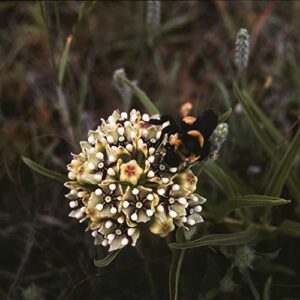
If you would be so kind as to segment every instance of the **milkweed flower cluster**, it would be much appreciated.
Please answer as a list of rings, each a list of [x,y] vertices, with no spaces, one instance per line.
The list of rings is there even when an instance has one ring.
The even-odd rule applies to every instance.
[[[66,196],[69,200],[69,204],[72,210],[69,216],[76,218],[81,222],[86,221],[96,244],[109,246],[109,251],[120,249],[129,244],[134,246],[139,238],[141,227],[149,228],[152,233],[165,237],[178,226],[188,228],[203,220],[200,214],[205,199],[196,193],[197,178],[190,169],[190,165],[184,162],[177,167],[171,167],[164,163],[164,159],[167,149],[168,136],[161,137],[164,125],[153,125],[148,123],[150,116],[133,109],[129,114],[116,111],[106,120],[102,119],[101,123],[95,131],[89,131],[88,140],[80,142],[81,150],[80,154],[73,154],[73,158],[68,167],[68,176],[70,180],[64,185],[71,190]]]

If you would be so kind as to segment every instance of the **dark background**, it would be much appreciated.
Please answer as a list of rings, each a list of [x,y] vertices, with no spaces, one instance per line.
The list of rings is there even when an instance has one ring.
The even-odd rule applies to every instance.
[[[25,156],[51,169],[64,173],[71,153],[78,151],[78,142],[86,138],[88,129],[94,129],[101,117],[108,117],[114,109],[123,109],[124,105],[112,82],[113,72],[122,66],[130,79],[135,79],[162,112],[177,116],[180,105],[187,101],[194,103],[196,114],[209,106],[221,114],[231,106],[234,111],[229,121],[230,133],[219,161],[250,186],[257,188],[272,162],[265,154],[252,132],[233,95],[232,84],[237,75],[234,59],[235,36],[240,28],[247,28],[251,36],[251,55],[245,78],[248,89],[259,106],[272,120],[288,142],[298,128],[296,124],[299,115],[300,71],[299,61],[300,49],[300,1],[190,1],[162,2],[161,28],[155,36],[150,35],[146,22],[146,3],[141,1],[81,2],[8,2],[0,2],[0,152],[0,299],[156,299],[168,299],[168,273],[171,256],[166,241],[146,232],[140,240],[140,250],[127,247],[109,267],[98,270],[93,264],[93,258],[105,256],[105,250],[94,246],[90,234],[84,232],[85,226],[68,217],[69,207],[64,195],[66,191],[62,184],[33,173],[20,159]],[[218,250],[205,247],[189,251],[186,256],[181,274],[181,299],[213,299],[202,297],[218,286],[231,262]],[[279,269],[272,273],[272,286],[270,299],[300,299],[300,287],[299,240],[284,237],[263,241],[257,250],[271,252],[282,249],[276,260]],[[204,175],[199,180],[199,192],[210,201],[221,201],[224,197],[219,187]],[[275,223],[286,218],[299,220],[299,209],[293,201],[290,206],[273,209]],[[248,287],[240,278],[235,278],[240,287],[236,292],[217,296],[214,299],[253,299]],[[66,40],[71,34],[73,38],[63,81],[57,80]],[[253,272],[256,286],[261,296],[271,272]],[[130,107],[145,110],[137,99],[133,99]],[[299,176],[299,159],[294,168]],[[284,197],[290,200],[288,191],[284,191]]]

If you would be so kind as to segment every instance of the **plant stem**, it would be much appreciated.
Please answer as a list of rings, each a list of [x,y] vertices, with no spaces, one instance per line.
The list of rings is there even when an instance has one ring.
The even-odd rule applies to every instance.
[[[267,224],[251,223],[251,226],[261,231],[262,231],[266,232],[271,233],[277,230],[278,228],[278,227]],[[225,217],[223,220],[225,224],[238,225],[246,225],[245,222],[245,221],[237,219],[229,218],[230,217]]]
[[[144,262],[144,271],[147,278],[148,284],[150,290],[151,296],[153,300],[158,300],[159,298],[156,289],[155,284],[148,261],[144,252],[142,249],[142,245],[140,240],[136,248],[139,255]]]

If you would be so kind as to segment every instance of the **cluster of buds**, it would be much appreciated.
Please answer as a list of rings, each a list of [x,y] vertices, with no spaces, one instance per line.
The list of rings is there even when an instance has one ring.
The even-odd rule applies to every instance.
[[[147,25],[150,27],[157,28],[160,26],[161,18],[161,4],[159,0],[148,0],[147,3],[147,17],[146,15],[147,21]]]
[[[250,52],[250,48],[249,35],[247,29],[243,28],[241,28],[237,34],[236,38],[235,53],[235,63],[238,69],[241,70],[247,68],[249,59]]]
[[[109,246],[109,251],[120,249],[129,244],[135,245],[139,237],[142,225],[146,223],[151,232],[162,237],[166,236],[178,226],[182,226],[187,229],[203,220],[200,214],[205,199],[196,193],[197,178],[190,169],[190,165],[183,163],[175,168],[167,165],[163,160],[167,150],[168,136],[161,137],[164,125],[155,125],[149,124],[150,116],[146,114],[141,115],[140,111],[132,110],[129,114],[116,111],[106,120],[102,119],[101,123],[95,131],[89,131],[88,140],[80,143],[82,151],[78,154],[73,154],[73,158],[68,167],[68,176],[70,180],[64,185],[71,190],[66,196],[69,200],[69,204],[72,210],[70,216],[89,223],[86,230],[90,230],[96,244]]]
[[[246,269],[249,268],[253,268],[253,264],[255,259],[255,251],[252,247],[248,246],[242,246],[238,248],[237,249],[235,255],[233,259],[233,265],[237,267],[241,272]]]
[[[216,128],[212,134],[210,138],[211,146],[210,153],[210,157],[214,160],[218,159],[219,153],[220,150],[227,137],[228,133],[228,124],[226,123],[219,123]]]

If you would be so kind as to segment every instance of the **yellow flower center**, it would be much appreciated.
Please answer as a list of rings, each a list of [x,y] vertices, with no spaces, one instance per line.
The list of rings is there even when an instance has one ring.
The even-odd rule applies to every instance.
[[[180,174],[179,173],[178,179],[179,177],[179,184],[185,189],[191,192],[193,192],[196,190],[197,180],[198,180],[196,176],[193,174],[191,170],[186,170],[186,171]]]
[[[126,175],[126,176],[130,177],[135,176],[136,172],[136,170],[135,166],[131,165],[127,165],[124,170],[124,171]]]
[[[187,182],[191,185],[195,184],[196,180],[195,181],[195,177],[192,173],[188,173],[186,176],[186,178]]]
[[[124,181],[129,182],[134,185],[137,185],[138,181],[140,177],[143,173],[143,169],[140,167],[136,161],[137,160],[132,160],[127,163],[121,165],[120,168],[120,181]]]
[[[150,231],[153,233],[158,235],[162,237],[166,237],[169,233],[175,229],[175,227],[172,218],[168,217],[165,219],[167,220],[161,221],[157,216],[154,220],[154,221],[150,227]]]

